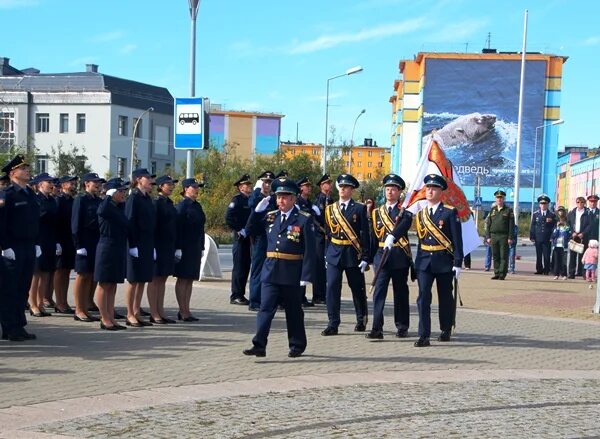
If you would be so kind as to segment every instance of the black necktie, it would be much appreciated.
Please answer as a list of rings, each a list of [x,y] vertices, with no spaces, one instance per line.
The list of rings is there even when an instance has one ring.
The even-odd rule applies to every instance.
[[[388,213],[390,217],[392,216],[392,212],[393,208],[391,206],[389,207],[388,208]]]
[[[286,219],[286,214],[282,214],[282,220],[281,222],[282,224],[285,223]]]
[[[429,211],[430,217],[433,217],[433,208],[430,208]]]
[[[346,204],[344,203],[342,203],[342,207],[341,212],[344,214],[346,210]]]

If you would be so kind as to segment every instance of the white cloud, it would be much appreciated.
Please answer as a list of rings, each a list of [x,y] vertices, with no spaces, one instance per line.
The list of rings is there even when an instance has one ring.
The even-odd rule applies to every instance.
[[[125,55],[128,54],[132,53],[133,51],[137,49],[138,46],[135,44],[130,44],[127,44],[120,49],[120,53]]]
[[[585,46],[595,46],[600,44],[600,36],[593,36],[584,40],[582,43]]]
[[[114,41],[120,39],[124,36],[124,32],[119,30],[114,30],[116,31],[112,31],[99,34],[96,35],[91,38],[91,41],[97,43],[102,43]]]
[[[474,20],[466,20],[461,22],[449,24],[445,26],[438,31],[431,34],[426,38],[427,41],[438,42],[465,42],[465,40],[469,38],[488,24],[488,19],[482,19],[478,20],[472,19]]]
[[[428,24],[424,18],[417,18],[395,23],[383,24],[365,29],[355,32],[346,32],[334,34],[323,35],[308,41],[292,43],[288,50],[289,54],[299,54],[310,53],[335,47],[344,44],[361,42],[371,40],[382,39],[417,31],[425,28]]]
[[[69,66],[80,67],[82,72],[84,70],[85,64],[88,64],[95,63],[97,58],[94,56],[85,56],[73,60],[69,62]]]
[[[14,9],[18,8],[25,7],[35,6],[39,4],[39,0],[0,0],[0,9]]]

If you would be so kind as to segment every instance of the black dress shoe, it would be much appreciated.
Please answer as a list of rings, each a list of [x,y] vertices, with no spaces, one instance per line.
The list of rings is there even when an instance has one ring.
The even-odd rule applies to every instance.
[[[44,311],[40,310],[37,312],[33,312],[30,308],[29,313],[30,315],[36,317],[47,317],[52,315],[51,313]]]
[[[100,323],[100,327],[102,330],[113,331],[118,331],[119,329],[115,326],[107,326],[102,323]]]
[[[569,274],[568,279],[575,279],[575,275],[570,275]]]
[[[142,320],[138,319],[138,321],[141,325],[141,326],[145,327],[146,326],[153,326],[153,324],[147,321]]]
[[[259,307],[249,306],[248,309],[250,311],[257,312],[259,311]]]
[[[499,280],[505,280],[506,276],[507,275],[501,275],[503,276],[499,276],[498,279]]]
[[[538,275],[540,275],[545,274],[541,271],[537,271],[533,274]]]
[[[371,330],[371,331],[366,334],[365,337],[365,338],[369,339],[378,340],[382,340],[384,337],[382,332],[380,331]]]
[[[183,321],[186,322],[195,322],[199,321],[199,319],[191,315],[183,319]]]
[[[137,328],[145,326],[139,322],[132,322],[128,320],[127,319],[125,323],[127,327],[128,326],[135,327]]]
[[[408,336],[408,331],[405,329],[399,329],[396,333],[396,337],[399,338],[407,338]]]
[[[312,303],[315,305],[321,304],[325,304],[325,300],[323,299],[313,299]]]
[[[364,323],[357,323],[355,326],[354,331],[357,332],[364,332],[366,329],[366,327]]]
[[[331,336],[338,335],[338,328],[328,327],[320,333],[323,336]]]
[[[71,315],[75,314],[75,312],[71,307],[67,307],[63,310],[58,309],[60,308],[54,307],[54,309],[55,313],[62,314],[66,314]]]
[[[139,314],[144,317],[150,317],[151,315],[150,313],[140,308],[140,310]]]
[[[239,305],[249,305],[249,301],[244,297],[237,297],[239,298],[230,299],[230,304]]]
[[[296,358],[301,356],[302,354],[302,352],[298,350],[292,349],[288,352],[288,357],[292,358]]]
[[[438,341],[443,342],[449,342],[451,339],[451,332],[449,331],[442,331],[438,338]]]
[[[94,321],[91,317],[85,316],[87,317],[79,317],[79,316],[75,314],[73,317],[75,321],[84,322],[94,322]]]
[[[303,308],[314,307],[314,304],[312,302],[306,301],[307,302],[303,302],[302,305]]]
[[[176,322],[176,320],[165,317],[160,318],[166,323],[169,324],[175,324]]]
[[[157,319],[155,319],[152,317],[149,318],[150,323],[162,325],[167,324],[167,322],[161,318]]]
[[[26,340],[34,340],[37,338],[35,334],[31,333],[28,333],[24,328],[21,333],[21,334],[25,339]]]
[[[430,346],[430,343],[429,338],[424,338],[422,337],[418,339],[414,344],[415,347],[425,347]]]
[[[259,349],[255,347],[251,347],[253,348],[243,350],[243,354],[248,356],[265,357],[266,355],[266,351],[264,350]]]
[[[492,280],[496,280],[500,278],[501,277],[497,275],[493,275],[495,276],[491,277]]]
[[[114,319],[117,320],[122,320],[126,318],[126,316],[116,312],[115,310],[114,315]]]
[[[93,304],[88,307],[88,312],[99,312],[99,308],[94,304]]]
[[[7,335],[7,339],[10,341],[17,342],[21,342],[26,340],[25,336],[22,334],[16,333],[18,334],[9,334]]]

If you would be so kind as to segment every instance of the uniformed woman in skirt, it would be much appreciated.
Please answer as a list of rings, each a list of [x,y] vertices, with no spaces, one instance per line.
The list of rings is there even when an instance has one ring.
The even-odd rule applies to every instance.
[[[40,207],[40,225],[37,243],[39,248],[36,248],[36,259],[34,273],[29,294],[30,315],[38,317],[43,317],[51,315],[44,308],[44,302],[50,283],[51,276],[56,267],[56,256],[61,253],[60,244],[57,244],[56,233],[56,229],[58,209],[55,201],[52,195],[54,188],[54,178],[45,173],[43,173],[34,178],[38,189],[37,196],[37,200]]]
[[[176,287],[176,295],[179,306],[178,319],[188,322],[199,320],[191,314],[190,305],[193,281],[200,279],[200,265],[205,242],[204,230],[206,217],[201,205],[197,200],[199,188],[204,185],[191,178],[182,181],[183,193],[184,198],[177,204],[177,239],[176,252],[182,256],[175,265]]]
[[[164,304],[165,286],[167,277],[174,274],[175,258],[181,258],[181,250],[176,250],[176,236],[177,226],[176,222],[177,212],[170,197],[178,180],[173,180],[168,174],[155,179],[158,192],[158,196],[154,201],[156,212],[155,247],[156,251],[156,259],[154,267],[154,276],[152,282],[148,285],[147,292],[151,315],[150,322],[159,324],[176,323],[171,319],[165,317]]]
[[[132,191],[126,202],[125,213],[129,221],[130,228],[128,257],[127,258],[127,279],[129,284],[126,291],[127,318],[126,325],[135,327],[152,326],[149,322],[141,320],[141,303],[145,284],[153,279],[154,260],[156,259],[156,251],[154,245],[154,239],[156,215],[155,208],[150,195],[152,190],[155,176],[150,174],[146,168],[133,170],[131,183]]]
[[[94,280],[97,284],[95,299],[100,312],[101,319],[100,328],[104,330],[114,331],[127,328],[116,323],[114,308],[117,284],[124,282],[126,272],[127,242],[129,235],[129,223],[124,211],[124,205],[128,183],[123,182],[120,178],[112,178],[106,184],[106,195],[98,209],[100,236],[96,251],[94,276]]]

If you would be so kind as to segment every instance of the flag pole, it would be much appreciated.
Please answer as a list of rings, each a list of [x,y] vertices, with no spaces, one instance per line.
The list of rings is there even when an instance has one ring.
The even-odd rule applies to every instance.
[[[522,51],[521,68],[520,85],[518,111],[517,141],[516,148],[515,173],[514,184],[513,209],[517,223],[518,223],[519,213],[519,189],[520,181],[521,151],[522,129],[523,103],[525,83],[526,53],[527,32],[528,14],[528,10],[525,10],[524,15],[523,42]]]

